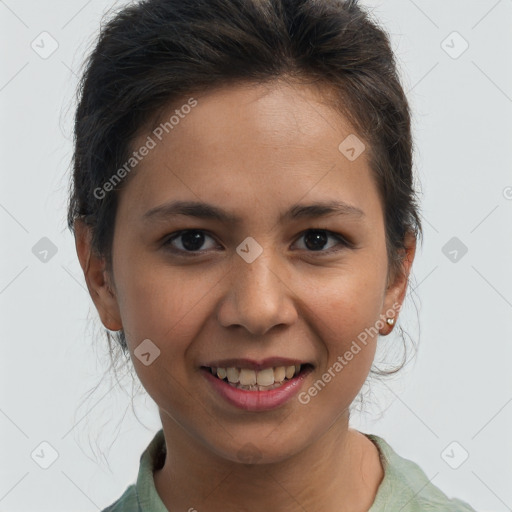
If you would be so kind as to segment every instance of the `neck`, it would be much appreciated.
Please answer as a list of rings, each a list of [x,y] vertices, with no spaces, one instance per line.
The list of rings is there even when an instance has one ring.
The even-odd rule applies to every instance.
[[[167,450],[167,456],[163,467],[154,473],[155,486],[160,497],[167,508],[173,512],[189,511],[210,512],[260,511],[267,509],[286,512],[319,512],[366,511],[371,507],[384,473],[380,462],[378,450],[366,436],[348,427],[348,417],[339,419],[326,434],[300,452],[278,463],[266,464],[243,464],[227,460],[207,450],[171,419],[161,414]]]

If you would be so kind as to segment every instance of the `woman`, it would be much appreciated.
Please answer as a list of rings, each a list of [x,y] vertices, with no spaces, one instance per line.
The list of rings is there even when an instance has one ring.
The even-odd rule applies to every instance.
[[[130,356],[142,384],[159,408],[162,427],[142,456],[138,479],[107,511],[178,511],[261,510],[354,511],[473,510],[467,503],[443,495],[414,463],[402,458],[381,438],[349,428],[349,408],[370,373],[378,339],[391,333],[403,303],[421,227],[413,186],[410,111],[398,78],[388,37],[353,0],[147,0],[121,10],[103,29],[83,76],[76,116],[73,184],[68,221],[75,234],[78,257],[101,321]]]

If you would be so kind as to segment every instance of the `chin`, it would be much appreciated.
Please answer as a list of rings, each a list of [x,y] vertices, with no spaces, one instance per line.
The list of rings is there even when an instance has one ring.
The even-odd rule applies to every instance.
[[[283,438],[283,434],[278,426],[271,429],[268,434],[264,433],[256,436],[252,436],[247,432],[233,438],[227,440],[228,445],[222,446],[215,446],[210,445],[211,449],[219,456],[229,461],[246,465],[258,465],[282,463],[303,451],[311,442],[294,432],[286,434],[289,440],[287,443]]]

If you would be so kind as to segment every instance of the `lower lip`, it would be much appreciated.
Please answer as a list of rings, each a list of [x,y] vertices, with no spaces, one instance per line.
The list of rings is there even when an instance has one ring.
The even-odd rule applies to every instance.
[[[207,381],[211,383],[214,389],[229,403],[241,409],[249,411],[262,411],[274,409],[284,404],[297,394],[305,378],[313,370],[309,367],[296,376],[279,387],[268,391],[249,391],[233,387],[226,382],[214,376],[209,370],[202,368],[202,371]]]

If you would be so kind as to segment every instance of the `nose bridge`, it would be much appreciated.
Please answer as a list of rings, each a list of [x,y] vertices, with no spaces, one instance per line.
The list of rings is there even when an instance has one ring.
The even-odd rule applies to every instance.
[[[271,289],[279,285],[280,281],[277,260],[277,256],[273,250],[268,248],[269,244],[267,244],[267,248],[262,251],[253,261],[247,260],[239,256],[240,261],[237,261],[234,267],[234,272],[239,277],[235,280],[240,284],[240,289],[257,294],[263,291],[267,293],[273,293]]]
[[[228,288],[219,311],[219,320],[223,326],[238,325],[244,327],[253,334],[263,334],[276,325],[291,323],[296,316],[295,310],[285,278],[279,275],[283,268],[275,251],[269,248],[269,241],[260,250],[260,254],[253,260],[246,256],[255,250],[253,242],[249,240],[245,246],[243,242],[239,248],[246,251],[234,256],[232,269],[228,276]]]

